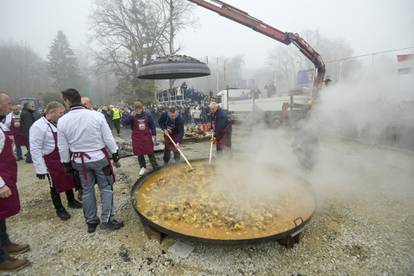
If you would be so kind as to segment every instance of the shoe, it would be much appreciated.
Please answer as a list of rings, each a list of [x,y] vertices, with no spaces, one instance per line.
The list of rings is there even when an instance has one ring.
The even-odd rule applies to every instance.
[[[145,175],[146,171],[146,168],[141,168],[139,172],[139,176],[141,176]]]
[[[82,209],[82,203],[78,202],[80,201],[74,200],[69,202],[68,203],[68,207],[74,209]]]
[[[13,255],[20,254],[26,252],[30,250],[30,246],[27,244],[21,244],[11,243],[7,245],[2,248],[10,254],[15,254]]]
[[[24,159],[22,157],[18,157],[17,156],[16,161],[20,161]]]
[[[0,262],[0,271],[15,271],[20,270],[30,265],[31,263],[26,259],[18,259],[13,257],[9,257],[7,260]]]
[[[29,164],[33,163],[34,162],[30,159],[26,159],[25,162]]]
[[[100,226],[101,229],[108,230],[117,230],[123,227],[125,223],[121,222],[118,221],[114,219],[112,220],[111,220],[107,223],[102,223]]]
[[[88,223],[87,226],[88,224],[88,228],[87,232],[89,233],[93,233],[95,232],[97,227],[100,223],[99,222],[97,223]]]
[[[57,209],[56,211],[57,215],[61,220],[65,221],[69,219],[70,219],[71,215],[66,211],[67,210],[63,208],[61,209]]]

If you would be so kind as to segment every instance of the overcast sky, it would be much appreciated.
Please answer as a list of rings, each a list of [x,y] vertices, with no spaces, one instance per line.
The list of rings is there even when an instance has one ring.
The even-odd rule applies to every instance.
[[[267,0],[227,0],[232,4],[267,23],[283,31],[290,32],[300,32],[305,29],[319,29],[323,35],[334,38],[342,38],[348,41],[354,50],[355,54],[359,54],[414,46],[414,0]],[[94,0],[0,0],[0,41],[16,41],[26,43],[42,56],[46,57],[51,43],[58,30],[63,30],[67,36],[73,48],[87,44],[88,31],[88,17],[93,7]],[[237,54],[244,54],[246,59],[246,65],[256,67],[264,63],[268,53],[272,48],[279,44],[275,41],[207,10],[197,6],[193,9],[198,22],[196,28],[188,29],[182,32],[178,37],[183,53],[199,58],[203,56],[233,56]]]

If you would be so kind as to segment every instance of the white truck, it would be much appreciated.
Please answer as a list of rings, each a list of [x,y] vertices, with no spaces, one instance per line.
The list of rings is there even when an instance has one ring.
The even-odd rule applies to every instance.
[[[238,89],[230,88],[219,92],[218,92],[215,99],[222,109],[226,110],[230,114],[233,121],[242,121],[249,117],[253,111],[255,119],[262,118],[264,122],[271,126],[279,126],[286,118],[295,119],[302,118],[306,113],[308,108],[307,107],[311,100],[311,95],[299,95],[281,96],[265,98],[256,98],[253,91],[249,89]]]

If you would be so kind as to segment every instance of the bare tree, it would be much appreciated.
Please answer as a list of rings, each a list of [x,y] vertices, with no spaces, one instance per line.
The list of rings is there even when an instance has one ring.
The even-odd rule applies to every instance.
[[[269,53],[268,65],[271,71],[274,78],[279,91],[286,91],[292,88],[295,79],[295,75],[297,70],[298,65],[301,60],[295,50],[291,47],[282,46],[278,46]]]
[[[192,6],[189,1],[183,0],[152,0],[158,11],[162,12],[162,24],[167,24],[168,31],[164,33],[160,41],[160,47],[163,55],[172,55],[177,54],[181,49],[175,45],[175,40],[177,33],[194,23],[191,12]],[[168,45],[168,48],[164,47]]]
[[[178,50],[174,48],[173,39],[170,45],[171,37],[174,38],[176,32],[183,28],[180,22],[179,17],[180,5],[173,6],[172,15],[172,22],[177,24],[171,28],[169,28],[171,22],[170,18],[170,14],[166,0],[153,0],[149,1],[139,0],[98,0],[94,11],[91,18],[94,37],[99,44],[100,50],[95,53],[99,67],[113,70],[118,78],[118,92],[122,94],[139,96],[143,101],[152,99],[155,88],[152,81],[144,81],[137,79],[138,68],[144,64],[156,55],[165,55],[171,49],[173,53]]]
[[[293,88],[297,72],[301,70],[313,68],[313,64],[294,47],[278,46],[269,53],[268,64],[269,69],[274,73],[274,76],[278,90],[286,91]],[[334,39],[323,36],[318,30],[305,30],[302,35],[309,44],[321,55],[325,62],[337,59],[352,56],[353,51],[349,44],[344,39]],[[351,70],[356,66],[345,66],[341,69],[338,64],[327,64],[327,74],[332,76],[337,76],[342,69],[342,74],[346,74],[345,70]]]

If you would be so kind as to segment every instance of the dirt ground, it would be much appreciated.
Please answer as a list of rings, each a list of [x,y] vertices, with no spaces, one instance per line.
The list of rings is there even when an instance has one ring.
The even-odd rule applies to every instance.
[[[50,199],[48,183],[36,178],[32,165],[19,162],[19,185],[22,207],[20,214],[8,220],[8,231],[13,241],[31,244],[31,251],[24,254],[32,263],[30,267],[12,275],[414,275],[414,153],[374,147],[325,138],[320,144],[321,160],[313,172],[301,172],[314,188],[318,198],[318,209],[302,234],[300,242],[289,250],[275,242],[238,246],[222,246],[193,243],[194,251],[184,259],[166,250],[171,241],[163,244],[148,240],[130,202],[130,190],[138,176],[138,162],[134,157],[121,160],[122,167],[117,171],[119,180],[114,186],[117,217],[125,222],[125,227],[118,231],[109,232],[99,229],[94,234],[88,234],[82,211],[69,209],[72,218],[65,222],[57,218]],[[208,156],[209,143],[184,145],[183,149],[192,158],[203,158]],[[235,152],[239,150],[237,137],[233,143]],[[276,163],[282,158],[284,151],[274,158]]]

